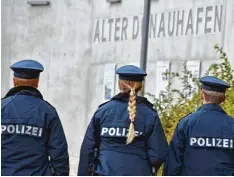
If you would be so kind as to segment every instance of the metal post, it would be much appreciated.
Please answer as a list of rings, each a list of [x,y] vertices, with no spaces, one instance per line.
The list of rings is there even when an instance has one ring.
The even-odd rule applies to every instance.
[[[146,71],[147,58],[148,44],[148,40],[149,24],[150,14],[151,0],[144,0],[144,11],[142,25],[142,34],[141,47],[141,51],[140,66],[142,69]],[[144,90],[145,90],[143,86],[142,92],[142,96],[144,96]]]

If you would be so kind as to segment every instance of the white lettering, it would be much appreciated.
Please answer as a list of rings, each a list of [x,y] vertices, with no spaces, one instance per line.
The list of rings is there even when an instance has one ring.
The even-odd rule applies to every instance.
[[[196,144],[197,139],[195,138],[190,138],[190,143],[191,147],[195,142]]]
[[[4,131],[6,131],[6,125],[1,125],[1,133]]]
[[[26,125],[22,125],[22,129],[21,133],[24,134],[25,126]]]
[[[229,147],[228,142],[229,144],[229,140],[227,139],[223,139],[223,147],[228,148]]]
[[[109,129],[109,134],[110,136],[114,136],[116,131],[115,128],[114,129],[113,127]]]
[[[101,135],[103,135],[108,132],[108,128],[104,127],[102,129]]]
[[[125,136],[126,130],[127,129],[123,128],[122,136]]]
[[[209,138],[206,138],[206,146],[211,147],[211,144],[209,142]]]
[[[212,138],[212,146],[215,147],[215,138]]]
[[[217,138],[200,138],[202,137],[198,138],[190,137],[190,145],[192,146],[197,145],[201,147],[210,147],[225,148],[229,148],[233,149],[234,144],[233,142],[234,140],[233,139],[229,139],[225,138],[227,139]]]
[[[26,126],[27,129],[25,133],[26,134],[30,135],[32,133],[28,132],[31,130],[32,126]]]
[[[25,134],[32,135],[40,137],[42,134],[43,128],[35,127],[27,125],[20,125],[16,124],[18,125],[1,125],[1,129],[2,133],[4,131],[6,131],[6,133],[13,134],[11,133],[16,134]],[[39,135],[38,133],[39,131]],[[27,131],[24,131],[25,130]]]
[[[219,138],[215,139],[218,141],[216,145],[218,147],[222,147],[221,143],[222,141],[223,140]]]
[[[20,125],[16,125],[16,133],[19,134],[20,133],[19,126]]]
[[[202,138],[198,138],[198,142],[197,142],[199,146],[204,146],[205,144],[205,140]]]
[[[103,127],[101,133],[101,135],[103,135],[107,133],[108,133],[109,136],[113,136],[126,137],[129,130],[125,128],[117,127],[110,127],[112,128]],[[139,136],[139,135],[143,134],[143,133],[139,131],[135,131],[135,136]]]
[[[117,136],[121,136],[120,131],[119,133],[119,128],[117,128],[116,135]]]
[[[14,133],[15,132],[15,128],[14,125],[9,125],[7,128],[8,133]]]
[[[38,127],[33,127],[32,134],[32,135],[37,136],[38,131]]]
[[[38,136],[41,137],[42,135],[42,130],[44,129],[40,128],[39,131],[40,129],[39,134]]]

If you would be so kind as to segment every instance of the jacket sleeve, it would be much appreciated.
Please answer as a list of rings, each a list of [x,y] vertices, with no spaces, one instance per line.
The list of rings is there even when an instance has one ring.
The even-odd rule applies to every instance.
[[[167,156],[166,161],[164,165],[163,175],[168,176],[173,176],[180,175],[183,161],[184,149],[185,145],[184,140],[185,138],[183,129],[180,123],[179,123],[176,128],[169,147],[169,151]]]
[[[95,115],[91,120],[91,121],[86,131],[86,133],[81,146],[80,154],[80,158],[79,163],[77,176],[88,176],[89,174],[89,166],[91,163],[94,156],[95,148],[98,148],[99,144],[99,130],[98,132],[99,125],[97,125],[97,121],[99,121],[99,119],[95,118]]]
[[[161,122],[157,114],[156,116],[155,123],[153,129],[153,130],[148,139],[147,143],[148,153],[148,157],[151,164],[155,168],[156,172],[160,167],[164,161],[168,148],[168,144],[162,127]]]
[[[50,157],[50,164],[54,170],[57,176],[68,176],[69,174],[69,161],[68,148],[66,139],[61,122],[57,113],[56,112],[56,117],[50,122],[49,129],[49,134],[48,149],[48,153]]]

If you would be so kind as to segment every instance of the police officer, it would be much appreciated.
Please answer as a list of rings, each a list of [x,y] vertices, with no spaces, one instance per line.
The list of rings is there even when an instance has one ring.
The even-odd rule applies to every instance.
[[[56,175],[69,175],[69,160],[67,143],[60,120],[55,108],[43,99],[43,97],[37,89],[38,85],[40,72],[44,70],[43,66],[35,60],[22,60],[12,65],[11,68],[14,72],[14,76],[13,80],[14,84],[14,88],[10,89],[6,96],[1,101],[1,173],[3,176],[10,175],[10,176],[17,175],[24,176],[33,175],[40,176],[45,175],[50,176],[53,170]]]
[[[202,175],[207,176],[227,175],[229,176],[234,175],[234,119],[225,113],[225,112],[220,105],[225,99],[225,92],[229,85],[225,82],[213,76],[205,76],[200,79],[202,87],[200,95],[203,105],[195,112],[181,119],[176,128],[170,144],[168,156],[164,167],[164,175],[175,176],[173,175],[190,176],[198,176]]]
[[[144,77],[147,75],[142,69],[132,65],[128,65],[118,68],[116,73],[119,75],[119,88],[122,92],[115,96],[110,101],[100,105],[92,118],[85,135],[80,152],[80,159],[78,171],[78,175],[90,175],[89,171],[89,167],[93,160],[94,153],[96,147],[99,151],[95,166],[95,173],[98,175],[115,175],[119,176],[126,175],[134,175],[147,176],[151,175],[152,167],[159,168],[163,162],[167,151],[168,146],[160,120],[157,113],[153,108],[153,105],[145,98],[137,96],[138,92],[142,89]]]

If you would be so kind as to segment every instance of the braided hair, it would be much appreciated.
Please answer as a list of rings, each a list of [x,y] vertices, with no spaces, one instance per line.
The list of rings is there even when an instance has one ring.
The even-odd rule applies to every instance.
[[[129,100],[128,105],[128,110],[130,122],[129,130],[127,136],[126,144],[130,144],[134,139],[135,135],[134,123],[136,116],[136,100],[137,94],[142,88],[142,82],[130,81],[123,80],[119,80],[119,86],[121,91],[129,93],[130,92]]]

